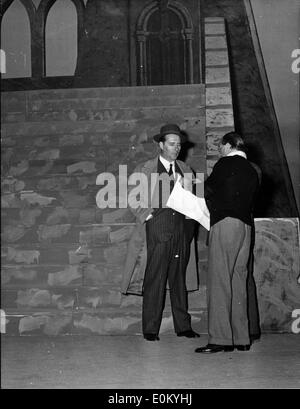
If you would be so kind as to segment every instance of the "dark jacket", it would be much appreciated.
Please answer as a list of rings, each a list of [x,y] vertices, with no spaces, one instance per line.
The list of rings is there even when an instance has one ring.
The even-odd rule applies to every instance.
[[[259,184],[257,172],[253,167],[248,160],[238,155],[222,157],[215,165],[211,174],[205,182],[205,197],[210,214],[210,221],[211,227],[219,221],[227,217],[238,218],[248,225],[252,225],[252,213],[254,200]]]

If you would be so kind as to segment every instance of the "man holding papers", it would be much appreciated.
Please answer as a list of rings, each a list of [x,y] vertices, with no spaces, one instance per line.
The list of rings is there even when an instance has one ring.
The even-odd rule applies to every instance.
[[[246,285],[248,272],[247,266],[250,250],[253,201],[258,187],[258,178],[257,173],[246,157],[243,139],[235,131],[225,135],[222,139],[220,146],[222,158],[216,163],[211,174],[205,183],[205,197],[210,213],[210,226],[207,293],[208,305],[208,346],[197,348],[195,352],[206,353],[227,352],[235,350],[248,351],[250,347],[247,310],[247,289]]]
[[[144,196],[150,199],[148,204],[139,205],[136,209],[130,205],[131,209],[137,218],[138,223],[129,247],[129,252],[126,264],[122,290],[124,294],[132,293],[130,281],[139,277],[139,284],[143,279],[143,301],[142,322],[144,338],[149,341],[157,341],[161,324],[165,300],[167,283],[169,287],[174,328],[178,336],[192,338],[200,336],[191,329],[191,318],[188,312],[186,277],[186,270],[190,255],[190,240],[187,225],[194,221],[187,221],[185,215],[173,209],[165,206],[176,181],[180,178],[184,179],[185,174],[192,176],[192,170],[184,163],[177,159],[185,138],[178,126],[174,124],[169,124],[162,127],[159,134],[154,136],[154,141],[158,143],[160,148],[160,155],[154,159],[148,161],[134,171],[144,174],[149,184],[149,194]],[[145,268],[145,275],[141,278],[140,272]],[[193,287],[197,289],[197,276]],[[168,183],[160,183],[165,177]],[[150,186],[156,178],[155,186]],[[194,270],[194,277],[197,273],[195,265]],[[164,188],[168,185],[169,191]]]

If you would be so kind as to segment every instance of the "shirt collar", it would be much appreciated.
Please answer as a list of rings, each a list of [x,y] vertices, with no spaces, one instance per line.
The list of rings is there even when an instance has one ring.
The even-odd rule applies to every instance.
[[[161,162],[167,171],[168,173],[171,163],[173,166],[173,173],[174,171],[175,161],[171,162],[168,161],[160,155],[159,158]]]
[[[247,159],[247,156],[245,152],[238,150],[234,150],[236,151],[233,151],[227,154],[226,157],[238,155],[236,156],[240,156],[246,159]]]

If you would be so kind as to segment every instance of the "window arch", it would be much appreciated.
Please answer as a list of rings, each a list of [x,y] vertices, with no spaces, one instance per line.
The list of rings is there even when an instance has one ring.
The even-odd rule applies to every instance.
[[[137,24],[137,44],[138,48],[137,52],[138,60],[137,68],[139,85],[155,85],[187,83],[193,83],[193,28],[191,18],[187,10],[179,2],[170,0],[162,0],[153,2],[144,9],[139,17]]]
[[[1,49],[4,50],[6,57],[6,72],[2,74],[2,79],[11,78],[31,77],[31,36],[29,16],[24,6],[20,0],[15,0],[10,5],[3,16],[1,24]],[[11,27],[17,27],[17,29],[12,32]]]
[[[76,69],[77,60],[78,26],[77,12],[76,7],[72,1],[61,0],[57,0],[50,9],[47,17],[45,31],[45,44],[46,76],[73,76]]]

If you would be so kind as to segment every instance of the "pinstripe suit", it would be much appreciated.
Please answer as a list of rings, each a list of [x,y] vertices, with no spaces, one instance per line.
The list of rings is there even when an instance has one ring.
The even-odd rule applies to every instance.
[[[174,323],[174,328],[176,333],[189,330],[191,329],[191,319],[188,312],[187,294],[185,280],[185,272],[189,257],[189,252],[190,244],[186,238],[185,233],[185,217],[181,214],[171,209],[162,207],[160,202],[160,207],[154,210],[152,218],[146,222],[147,252],[147,263],[144,280],[143,313],[143,334],[158,334],[160,328],[165,301],[167,280],[169,284],[171,304]],[[162,164],[158,159],[157,173],[167,172]],[[182,173],[177,163],[175,161],[175,171],[182,174]]]

